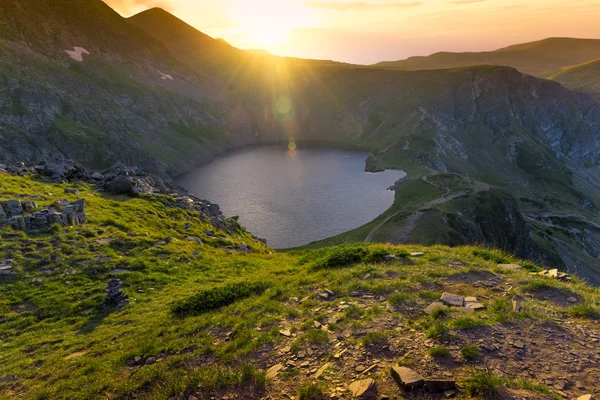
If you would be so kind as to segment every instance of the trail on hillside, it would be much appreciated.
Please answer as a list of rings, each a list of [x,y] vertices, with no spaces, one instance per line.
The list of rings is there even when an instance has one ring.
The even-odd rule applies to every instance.
[[[408,238],[410,233],[415,227],[423,212],[424,211],[434,206],[446,203],[467,194],[465,191],[461,191],[451,194],[451,188],[441,186],[430,181],[427,176],[420,179],[425,182],[441,190],[445,190],[444,194],[438,198],[425,203],[419,207],[417,211],[405,218],[405,225],[396,233],[398,234],[399,242],[405,242]],[[373,238],[377,231],[390,221],[393,218],[402,212],[402,210],[391,215],[386,218],[369,232],[364,241],[366,243],[373,243]],[[473,195],[474,194],[490,190],[490,185],[482,182],[470,182]]]

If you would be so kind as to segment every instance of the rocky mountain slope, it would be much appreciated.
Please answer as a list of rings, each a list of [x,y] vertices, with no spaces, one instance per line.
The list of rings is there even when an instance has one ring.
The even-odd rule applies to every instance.
[[[415,70],[424,69],[431,69],[452,68],[477,65],[494,65],[511,66],[522,72],[536,76],[545,77],[563,68],[596,59],[600,56],[600,40],[591,39],[549,38],[544,40],[510,46],[493,51],[460,53],[442,52],[436,53],[426,57],[411,57],[405,60],[382,62],[375,65],[379,67],[389,67]]]
[[[164,45],[128,22],[99,0],[76,2],[67,0],[45,1],[5,1],[0,6],[2,41],[0,45],[0,71],[3,88],[1,96],[0,158],[6,162],[43,159],[48,160],[75,159],[90,166],[107,167],[118,160],[173,174],[183,171],[223,150],[255,140],[252,128],[242,116],[234,115],[226,101],[207,101],[205,96],[214,89],[203,83],[202,75],[185,67],[172,58]]]
[[[0,363],[0,398],[97,399],[298,399],[302,400],[407,398],[522,399],[557,399],[591,395],[599,386],[600,292],[581,280],[502,253],[473,247],[354,245],[277,254],[211,205],[157,182],[139,171],[119,167],[91,174],[72,166],[59,172],[41,165],[34,168],[9,168],[14,174],[0,173],[0,209],[28,216],[38,210],[59,207],[63,199],[84,202],[87,221],[54,225],[37,230],[14,228],[0,222]],[[151,187],[143,196],[106,192],[125,179],[130,187]],[[16,211],[15,204],[29,205]]]
[[[183,172],[225,150],[251,143],[279,140],[310,140],[357,145],[373,150],[369,168],[406,168],[415,183],[399,189],[394,210],[351,236],[354,240],[458,244],[486,243],[577,272],[591,282],[600,282],[600,223],[596,214],[600,197],[596,163],[600,154],[600,113],[597,101],[588,94],[572,91],[558,83],[527,76],[510,67],[484,66],[438,70],[412,71],[346,65],[332,62],[283,58],[255,52],[244,52],[207,36],[160,9],[154,9],[125,20],[99,0],[76,2],[67,0],[7,1],[0,4],[2,39],[0,43],[0,161],[7,163],[74,159],[89,167],[107,168],[116,161],[151,169],[168,176]],[[548,47],[546,43],[507,49],[499,53],[540,54]],[[398,202],[419,187],[422,203],[406,206]],[[571,54],[590,50],[595,42],[575,42]]]

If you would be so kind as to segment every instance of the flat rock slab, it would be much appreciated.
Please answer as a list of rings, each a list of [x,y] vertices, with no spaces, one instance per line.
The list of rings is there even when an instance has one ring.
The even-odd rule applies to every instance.
[[[71,359],[80,357],[86,354],[88,352],[84,351],[79,351],[81,352],[76,352],[69,355],[63,358],[66,359]]]
[[[425,385],[426,389],[431,393],[442,393],[447,391],[456,389],[456,384],[455,380],[449,379],[425,379]]]
[[[444,303],[451,306],[462,307],[464,304],[464,297],[460,296],[446,292],[444,292],[441,297],[440,300]]]
[[[374,379],[369,378],[362,380],[353,382],[349,385],[349,389],[352,393],[355,398],[365,398],[375,395],[376,390],[375,383]]]
[[[420,388],[424,385],[425,381],[423,377],[415,371],[407,367],[393,366],[391,369],[391,375],[394,380],[398,385],[398,386],[404,390],[409,391]]]
[[[437,301],[432,303],[423,310],[428,314],[430,314],[434,312],[434,310],[442,308],[442,309],[446,309],[448,308],[444,303]]]
[[[523,267],[517,264],[498,264],[498,268],[500,268],[506,270],[510,270],[514,271],[523,269],[521,268]]]
[[[480,310],[485,309],[485,306],[482,304],[478,302],[466,302],[465,304],[465,308],[469,310],[477,311]]]
[[[274,379],[279,373],[283,368],[283,365],[281,364],[276,364],[268,369],[266,372],[266,377],[269,379]]]
[[[286,337],[290,337],[291,335],[291,331],[288,329],[283,329],[279,331],[280,334]]]
[[[315,379],[319,379],[324,373],[331,365],[331,363],[329,362],[320,367],[319,369],[316,373],[315,375]]]
[[[585,395],[579,396],[577,400],[595,400],[596,398],[591,394],[587,394]]]
[[[423,257],[424,255],[424,253],[422,252],[413,252],[409,254],[413,257]]]

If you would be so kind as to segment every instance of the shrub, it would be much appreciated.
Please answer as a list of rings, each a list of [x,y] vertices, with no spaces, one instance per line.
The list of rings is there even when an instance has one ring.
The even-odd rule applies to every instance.
[[[172,312],[180,316],[197,315],[231,304],[239,300],[255,295],[262,294],[268,286],[265,282],[241,282],[228,284],[224,286],[204,290],[193,296],[180,302],[175,303],[172,307]]]
[[[432,348],[429,350],[429,354],[433,357],[443,357],[449,355],[450,353],[449,349],[445,346],[440,346]]]
[[[479,352],[479,347],[475,345],[466,345],[460,350],[461,354],[465,360],[470,361],[475,359],[479,357],[480,351]]]
[[[325,400],[327,397],[322,388],[318,385],[314,383],[309,383],[301,387],[298,393],[298,400]]]
[[[383,249],[376,249],[360,246],[340,246],[331,249],[322,257],[313,264],[312,268],[316,270],[341,268],[364,262],[381,262],[388,253],[388,252]]]
[[[492,374],[490,371],[486,370],[481,371],[473,370],[471,376],[464,381],[466,394],[474,397],[478,396],[484,399],[494,399],[499,395],[501,390],[505,388],[505,383],[503,379]]]

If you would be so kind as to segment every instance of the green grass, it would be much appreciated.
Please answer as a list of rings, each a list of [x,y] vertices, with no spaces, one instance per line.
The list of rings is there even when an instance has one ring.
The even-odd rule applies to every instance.
[[[479,396],[486,400],[495,398],[500,395],[500,391],[506,387],[506,381],[487,370],[472,370],[471,374],[464,382],[464,388],[466,393],[471,396]]]
[[[313,383],[309,383],[300,388],[298,395],[298,400],[324,400],[328,398],[324,390],[320,385]]]
[[[433,357],[444,357],[449,355],[450,353],[449,349],[445,346],[439,346],[432,348],[429,350],[429,354]]]
[[[460,352],[462,356],[465,360],[470,361],[474,360],[478,358],[480,354],[480,350],[478,346],[474,345],[465,345],[460,351]]]

